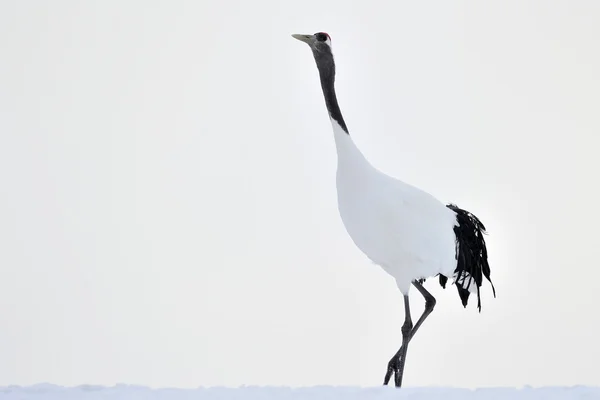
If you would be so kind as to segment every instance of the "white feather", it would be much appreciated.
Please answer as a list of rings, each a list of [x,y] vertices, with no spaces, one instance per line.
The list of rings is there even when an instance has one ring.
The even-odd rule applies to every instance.
[[[351,138],[334,119],[331,119],[338,157],[336,181],[339,212],[345,228],[355,244],[368,258],[381,267],[394,278],[400,291],[407,295],[413,280],[431,277],[441,273],[452,280],[456,266],[456,238],[453,228],[457,224],[456,213],[428,193],[385,174],[373,167],[356,146]]]

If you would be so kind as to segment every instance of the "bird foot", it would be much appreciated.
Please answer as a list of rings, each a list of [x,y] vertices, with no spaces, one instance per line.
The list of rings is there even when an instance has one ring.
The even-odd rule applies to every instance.
[[[401,356],[396,355],[388,362],[388,366],[384,381],[384,385],[388,385],[390,379],[393,373],[394,377],[394,383],[396,387],[401,387],[401,377],[400,373],[401,367]]]

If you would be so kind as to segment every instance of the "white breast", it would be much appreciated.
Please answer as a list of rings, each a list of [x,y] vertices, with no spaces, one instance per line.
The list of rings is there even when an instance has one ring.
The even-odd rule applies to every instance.
[[[338,154],[338,165],[336,181],[340,216],[348,233],[358,248],[370,259],[394,277],[401,292],[407,294],[412,280],[434,276],[440,272],[450,278],[456,266],[455,253],[455,235],[453,228],[456,222],[456,214],[428,193],[384,174],[372,167],[356,147],[350,137],[332,120]]]

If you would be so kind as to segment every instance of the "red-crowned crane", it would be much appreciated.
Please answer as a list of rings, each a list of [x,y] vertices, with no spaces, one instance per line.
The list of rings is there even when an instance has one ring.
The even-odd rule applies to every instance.
[[[402,328],[402,343],[400,348],[389,361],[383,384],[387,384],[394,373],[395,387],[401,387],[404,368],[409,343],[421,325],[434,309],[437,300],[421,285],[425,279],[438,275],[441,286],[445,288],[448,278],[452,279],[457,288],[462,304],[466,307],[470,293],[476,293],[479,311],[481,310],[480,289],[484,277],[490,282],[495,297],[495,289],[491,281],[485,240],[483,236],[485,227],[476,216],[452,204],[444,204],[425,191],[387,175],[373,167],[353,142],[339,107],[335,91],[335,66],[330,37],[325,31],[312,34],[293,34],[294,38],[308,44],[316,62],[326,106],[332,126],[337,153],[337,165],[336,182],[339,214],[349,235],[357,247],[374,263],[378,265],[394,278],[404,300],[405,319]],[[409,305],[409,290],[413,286],[425,297],[425,310],[413,326]]]

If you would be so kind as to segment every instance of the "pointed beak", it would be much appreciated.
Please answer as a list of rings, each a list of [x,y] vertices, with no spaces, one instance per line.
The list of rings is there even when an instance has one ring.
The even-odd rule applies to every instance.
[[[292,38],[293,37],[296,39],[306,43],[309,45],[310,45],[314,42],[315,38],[314,35],[298,34],[292,34]]]

